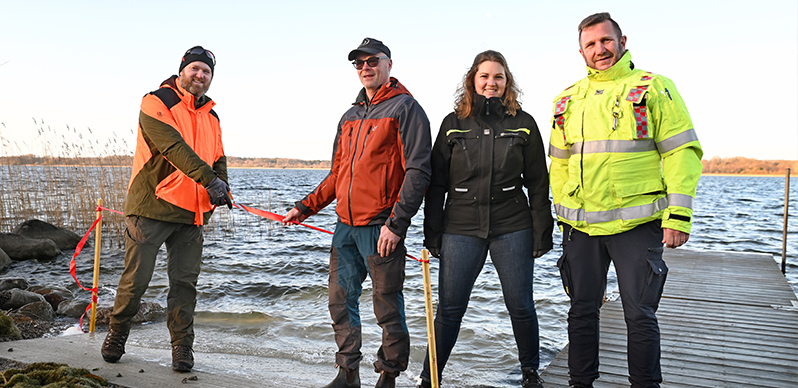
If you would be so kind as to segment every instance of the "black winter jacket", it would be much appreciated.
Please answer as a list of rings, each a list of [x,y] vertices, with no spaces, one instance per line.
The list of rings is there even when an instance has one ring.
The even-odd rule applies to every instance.
[[[425,198],[425,216],[424,221],[425,247],[440,249],[442,233],[465,235],[482,238],[492,237],[532,227],[534,239],[534,250],[549,251],[552,247],[553,217],[548,193],[549,183],[543,143],[537,126],[531,115],[519,109],[515,116],[510,116],[499,97],[489,98],[475,94],[475,105],[471,118],[461,119],[453,112],[444,119],[432,150],[432,171],[431,182]],[[522,186],[527,188],[528,202]]]

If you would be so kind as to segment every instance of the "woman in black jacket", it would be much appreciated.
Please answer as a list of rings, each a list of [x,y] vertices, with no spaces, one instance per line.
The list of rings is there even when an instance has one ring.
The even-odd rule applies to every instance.
[[[504,299],[510,315],[523,375],[522,387],[542,387],[537,372],[539,365],[539,332],[533,292],[534,259],[543,255],[552,248],[553,221],[548,193],[549,184],[544,149],[539,131],[533,117],[522,110],[517,99],[520,92],[501,53],[489,50],[477,55],[470,70],[465,75],[455,101],[455,110],[444,119],[432,150],[432,172],[431,183],[425,198],[424,243],[434,257],[440,258],[438,311],[435,320],[436,342],[439,376],[442,371],[455,344],[474,283],[484,265],[488,252],[501,281]],[[430,386],[429,360],[427,356],[421,376],[421,388]],[[527,188],[528,196],[523,191],[522,186]]]

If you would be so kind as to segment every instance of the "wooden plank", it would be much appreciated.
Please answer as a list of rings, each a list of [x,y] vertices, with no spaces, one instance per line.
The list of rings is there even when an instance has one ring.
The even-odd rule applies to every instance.
[[[669,267],[669,273],[658,314],[662,338],[662,351],[663,387],[798,387],[798,309],[792,307],[797,298],[770,255],[723,252],[707,252],[666,250],[665,260]],[[601,378],[594,382],[594,387],[629,387],[626,354],[626,328],[620,299],[605,303],[601,310],[600,363]],[[545,387],[568,387],[567,344],[541,375],[546,382]]]

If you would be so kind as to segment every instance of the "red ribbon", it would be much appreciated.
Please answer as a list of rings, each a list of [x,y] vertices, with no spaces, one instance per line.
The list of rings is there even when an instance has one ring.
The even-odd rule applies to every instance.
[[[79,255],[86,243],[91,232],[102,219],[102,212],[104,209],[124,216],[124,213],[113,209],[97,206],[98,217],[77,245],[73,256],[70,263],[70,272],[79,287],[84,290],[92,292],[92,302],[97,304],[98,298],[98,288],[88,288],[83,286],[76,277],[76,263],[75,258]],[[238,204],[234,204],[234,206],[248,212],[274,221],[281,222],[285,217],[281,215],[263,210],[250,207]],[[333,234],[333,232],[293,220],[290,223],[296,224],[318,231],[330,234]],[[85,315],[91,308],[92,304],[89,304],[80,319],[80,326],[82,331],[83,325],[83,319]],[[407,253],[406,256],[416,261],[429,263],[429,261],[419,259]]]
[[[77,245],[73,256],[70,263],[70,272],[79,287],[84,290],[91,291],[92,293],[92,302],[96,304],[98,300],[98,288],[88,288],[83,286],[78,280],[76,276],[76,264],[75,259],[83,249],[92,230],[95,228],[102,218],[101,210],[107,210],[116,213],[124,215],[124,213],[119,211],[99,206],[95,209],[100,212],[98,217]],[[80,327],[83,331],[83,319],[86,313],[91,309],[92,305],[90,302],[80,319]]]
[[[233,205],[243,210],[256,215],[279,222],[281,222],[285,217],[278,214],[254,208],[243,205],[237,204]],[[334,234],[332,232],[316,227],[298,222],[298,221],[293,220],[288,222],[290,223],[297,224],[315,230],[330,234]],[[412,259],[420,262],[424,262],[428,263],[428,260],[424,260],[418,259],[410,254],[406,254],[406,256]]]

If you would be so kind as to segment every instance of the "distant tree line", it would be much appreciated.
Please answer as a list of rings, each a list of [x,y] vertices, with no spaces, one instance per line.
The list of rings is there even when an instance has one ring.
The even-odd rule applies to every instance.
[[[703,173],[735,174],[783,175],[788,167],[792,170],[792,174],[798,175],[798,161],[784,160],[761,160],[742,157],[723,158],[716,156],[708,160],[702,160]],[[65,166],[132,166],[132,156],[126,155],[117,155],[97,157],[62,157],[28,155],[0,157],[0,165]],[[228,167],[237,168],[268,168],[289,169],[294,168],[317,169],[330,169],[330,160],[307,160],[283,158],[261,158],[228,156]]]
[[[54,166],[132,166],[133,157],[128,155],[117,155],[97,157],[66,157],[38,156],[31,154],[0,157],[0,165]],[[282,158],[247,158],[228,156],[228,167],[237,168],[279,168],[284,169],[297,168],[330,169],[330,161],[326,160],[306,160]]]
[[[241,168],[282,168],[286,169],[295,168],[318,169],[330,169],[330,160],[306,160],[282,158],[251,158],[228,156],[228,167]]]
[[[784,160],[760,160],[742,157],[721,158],[716,156],[708,160],[702,160],[703,168],[703,173],[734,174],[784,175],[786,173],[786,169],[791,168],[791,175],[798,175],[798,161]]]

